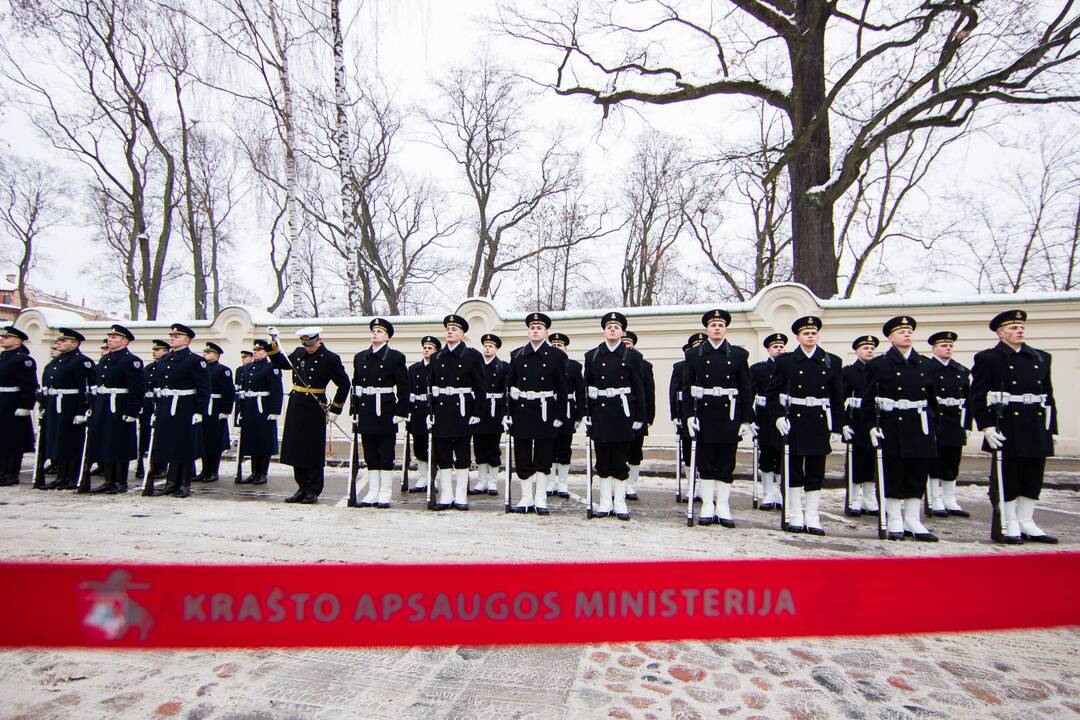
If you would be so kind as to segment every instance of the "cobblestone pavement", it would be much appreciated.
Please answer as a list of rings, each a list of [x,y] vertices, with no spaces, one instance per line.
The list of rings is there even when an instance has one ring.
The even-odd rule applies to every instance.
[[[1080,629],[862,638],[822,638],[536,647],[339,650],[185,651],[102,651],[18,650],[0,652],[0,675],[5,679],[1,718],[252,718],[593,718],[905,718],[1067,718],[1080,716]],[[87,496],[30,490],[25,484],[0,491],[0,542],[7,558],[163,562],[189,562],[526,561],[883,555],[888,556],[1017,552],[988,543],[985,487],[962,486],[961,501],[975,516],[930,523],[943,539],[936,545],[876,541],[874,519],[842,516],[842,490],[825,491],[827,538],[787,535],[776,528],[777,515],[749,509],[748,484],[738,482],[734,502],[738,530],[684,527],[685,505],[674,504],[671,479],[644,477],[631,522],[585,521],[580,500],[555,500],[551,517],[504,515],[499,497],[473,501],[473,513],[429,513],[418,495],[396,498],[392,510],[353,510],[336,506],[344,490],[344,472],[330,471],[322,504],[311,507],[287,506],[279,501],[293,489],[289,477],[276,468],[269,486],[253,490],[223,482],[195,486],[192,499]],[[1022,553],[1077,549],[1080,492],[1048,489],[1037,517],[1046,530],[1062,536],[1061,546],[1023,546]],[[582,477],[573,477],[575,497],[583,497]]]

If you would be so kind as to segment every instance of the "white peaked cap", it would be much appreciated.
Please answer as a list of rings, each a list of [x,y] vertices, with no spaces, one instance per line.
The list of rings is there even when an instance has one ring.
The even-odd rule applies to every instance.
[[[321,334],[321,328],[316,326],[310,326],[297,330],[295,334],[298,338],[303,337],[313,337]]]

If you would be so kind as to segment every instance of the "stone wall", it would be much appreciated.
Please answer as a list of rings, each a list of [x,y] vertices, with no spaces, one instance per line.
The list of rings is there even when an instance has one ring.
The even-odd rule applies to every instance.
[[[1058,455],[1080,455],[1080,413],[1074,400],[1080,383],[1080,293],[1026,293],[1017,295],[946,296],[936,294],[881,296],[871,299],[819,300],[801,284],[774,284],[744,303],[722,304],[734,316],[727,338],[749,349],[752,363],[765,357],[762,339],[776,330],[790,335],[790,323],[807,313],[823,317],[822,347],[852,362],[851,339],[867,333],[880,337],[883,320],[905,313],[917,319],[916,350],[927,353],[926,338],[937,330],[953,330],[959,334],[955,359],[970,367],[973,354],[997,342],[988,327],[989,318],[1006,309],[1020,307],[1028,312],[1028,343],[1053,355],[1053,380],[1059,409]],[[351,373],[351,356],[369,345],[368,318],[278,319],[260,310],[235,306],[225,309],[213,321],[186,321],[179,317],[167,322],[132,322],[127,325],[138,338],[130,348],[148,359],[151,339],[164,338],[169,325],[175,319],[191,326],[199,334],[192,347],[200,350],[204,341],[218,342],[227,352],[222,360],[235,368],[242,348],[248,348],[255,337],[266,337],[266,327],[276,325],[287,350],[295,346],[294,333],[300,327],[317,324],[328,347],[342,356]],[[622,310],[629,317],[629,327],[639,335],[638,348],[653,365],[657,386],[657,419],[647,439],[647,446],[674,446],[674,430],[668,414],[667,394],[672,365],[681,358],[680,350],[688,335],[701,329],[700,315],[712,305],[631,308]],[[505,312],[490,300],[475,298],[462,302],[454,311],[469,320],[468,342],[478,344],[481,335],[492,331],[504,339],[500,357],[507,359],[511,349],[527,342],[525,312]],[[601,342],[599,318],[605,310],[550,312],[554,329],[571,336],[570,354],[581,361],[586,351]],[[389,318],[397,330],[391,344],[406,354],[411,363],[420,357],[420,339],[430,333],[442,338],[441,315]],[[47,311],[25,310],[15,323],[30,336],[30,349],[41,366],[48,358],[44,348],[56,335],[59,324]],[[67,322],[89,338],[83,351],[96,360],[97,347],[110,322]],[[970,450],[977,449],[980,435],[973,435]]]

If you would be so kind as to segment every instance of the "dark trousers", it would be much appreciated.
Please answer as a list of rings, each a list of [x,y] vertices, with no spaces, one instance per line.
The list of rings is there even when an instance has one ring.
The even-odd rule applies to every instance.
[[[433,443],[435,447],[435,456],[437,469],[466,469],[470,467],[471,461],[469,436],[458,438],[434,438]]]
[[[364,462],[369,470],[393,470],[394,466],[396,445],[395,444],[396,436],[392,434],[361,434],[361,440]]]
[[[805,456],[790,454],[790,487],[802,487],[807,491],[820,491],[823,486],[826,460],[826,456]]]
[[[1045,466],[1045,458],[1013,458],[1003,457],[1004,493],[1006,502],[1015,500],[1021,496],[1036,500],[1040,497]],[[991,465],[991,477],[992,481],[989,493],[992,505],[996,505],[998,501],[996,485],[997,479],[996,462],[992,460]]]
[[[0,458],[0,476],[18,476],[21,469],[23,454],[18,454],[8,455]]]
[[[554,438],[544,439],[514,438],[513,443],[514,453],[515,471],[519,478],[527,479],[536,473],[550,474],[554,453]]]
[[[778,473],[782,471],[782,453],[780,447],[764,446],[759,446],[759,471],[763,472]]]
[[[182,463],[170,463],[168,467],[167,479],[166,483],[167,487],[176,487],[182,485],[189,485],[195,473],[194,466],[194,462],[186,462]]]
[[[104,479],[105,484],[114,484],[122,488],[127,488],[127,483],[129,468],[129,462],[120,462],[116,463],[99,463]]]
[[[563,465],[570,465],[572,457],[572,435],[559,435],[554,439],[553,463]]]
[[[702,479],[719,480],[732,483],[736,460],[736,451],[737,445],[732,443],[707,443],[699,442],[697,452],[697,466],[699,475]]]
[[[221,460],[221,454],[202,457],[202,467],[201,469],[203,478],[218,474]]]
[[[954,447],[946,447],[938,446],[938,456],[931,463],[929,473],[930,477],[946,481],[954,481],[958,477],[959,467],[961,459],[962,447],[958,446]]]
[[[486,464],[495,467],[499,467],[501,463],[501,459],[500,442],[502,433],[491,433],[489,434],[477,434],[473,435],[473,447],[475,458],[477,464]]]
[[[265,476],[268,474],[271,456],[267,455],[262,455],[258,456],[250,456],[251,476]]]
[[[304,468],[294,467],[294,479],[299,488],[313,494],[317,497],[323,492],[324,482],[324,466],[317,467],[308,467]]]
[[[851,455],[851,469],[853,483],[876,482],[876,450],[871,447],[852,446]]]
[[[627,455],[627,461],[629,465],[640,465],[643,459],[643,451],[644,435],[641,435],[636,438],[634,442],[630,444]]]
[[[422,461],[427,462],[428,458],[428,433],[415,433],[411,434],[412,442],[412,453],[414,458],[418,461]]]
[[[80,462],[81,458],[75,457],[73,458],[66,458],[54,460],[54,465],[57,470],[57,480],[77,481],[81,467]]]
[[[626,442],[614,442],[610,443],[594,442],[595,454],[595,472],[600,477],[611,477],[621,480],[627,480],[629,476],[629,470],[627,460],[630,444]]]
[[[885,455],[883,459],[885,475],[884,481],[886,498],[900,499],[923,498],[931,462],[929,458],[912,459]]]

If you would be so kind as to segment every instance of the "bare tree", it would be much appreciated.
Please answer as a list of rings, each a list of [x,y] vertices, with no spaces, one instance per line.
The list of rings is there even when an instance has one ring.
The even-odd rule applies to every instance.
[[[39,236],[61,220],[65,205],[66,188],[55,168],[49,164],[38,161],[31,161],[12,155],[0,155],[0,220],[6,232],[17,244],[17,287],[20,307],[27,307],[29,303],[27,289],[30,273],[38,264],[40,252],[36,247]]]
[[[961,127],[981,105],[1007,103],[1034,105],[1080,101],[1075,85],[1080,17],[1070,0],[1064,0],[1049,10],[1038,3],[980,3],[967,0],[876,2],[869,0],[728,0],[726,11],[716,12],[715,3],[681,5],[662,0],[581,0],[571,3],[545,3],[540,10],[505,8],[500,25],[510,35],[541,46],[551,53],[553,72],[547,84],[562,96],[585,96],[608,113],[613,106],[635,103],[663,105],[726,95],[758,99],[781,111],[788,119],[790,138],[765,176],[770,182],[786,172],[790,183],[794,276],[823,298],[838,292],[833,206],[857,180],[866,160],[890,139],[935,127]],[[831,124],[836,117],[848,118],[853,126],[850,136],[834,142]]]
[[[514,240],[514,230],[546,201],[565,192],[575,180],[576,157],[562,151],[560,138],[549,144],[531,166],[526,164],[525,100],[515,77],[484,60],[474,67],[454,69],[439,84],[444,106],[425,115],[435,133],[437,144],[448,152],[463,171],[476,207],[476,236],[473,247],[466,295],[493,297],[498,289],[496,278],[500,273],[518,268],[522,262],[538,254],[561,247],[556,244],[537,247],[520,247]]]
[[[676,139],[655,133],[648,133],[639,138],[638,148],[624,173],[620,207],[625,216],[628,235],[625,246],[621,276],[621,297],[623,306],[646,306],[656,304],[660,299],[665,283],[675,269],[671,263],[676,254],[675,245],[687,226],[687,206],[693,202],[693,194],[686,181],[688,167],[680,144]]]

